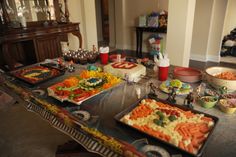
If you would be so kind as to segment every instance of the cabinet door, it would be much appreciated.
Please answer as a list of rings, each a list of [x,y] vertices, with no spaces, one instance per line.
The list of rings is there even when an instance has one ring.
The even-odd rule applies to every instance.
[[[38,62],[43,61],[46,59],[51,59],[56,58],[60,56],[61,56],[60,42],[58,38],[56,37],[58,36],[50,36],[52,37],[48,37],[38,38],[36,39],[36,43],[35,43],[37,47],[37,58]]]

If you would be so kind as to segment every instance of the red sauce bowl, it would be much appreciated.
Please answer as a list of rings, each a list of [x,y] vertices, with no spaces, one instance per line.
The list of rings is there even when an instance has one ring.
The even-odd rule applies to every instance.
[[[193,83],[201,81],[202,77],[202,75],[201,71],[193,68],[179,67],[175,67],[174,70],[174,76],[175,78],[180,80],[180,81],[189,83]]]

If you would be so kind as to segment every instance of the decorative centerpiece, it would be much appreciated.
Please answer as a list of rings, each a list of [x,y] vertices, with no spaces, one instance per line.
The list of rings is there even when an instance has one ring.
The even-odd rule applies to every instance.
[[[66,79],[63,81],[52,86],[47,89],[48,91],[49,96],[51,96],[63,102],[64,101],[68,101],[78,105],[82,103],[84,101],[108,89],[113,87],[121,82],[121,79],[108,73],[104,72],[94,71],[89,71],[85,70],[80,73],[80,75],[71,77]]]
[[[173,80],[168,80],[164,82],[161,83],[160,88],[163,92],[167,93],[171,93],[172,89],[172,88],[176,88],[176,94],[179,95],[184,95],[189,94],[192,90],[192,88],[190,84],[184,83],[179,80],[175,79]]]

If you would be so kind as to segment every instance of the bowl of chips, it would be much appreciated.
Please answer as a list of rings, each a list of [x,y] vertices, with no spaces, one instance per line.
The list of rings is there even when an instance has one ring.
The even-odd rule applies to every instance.
[[[219,89],[223,87],[225,87],[230,91],[235,91],[236,89],[236,69],[229,68],[225,67],[210,67],[205,70],[206,74],[206,78],[208,83],[214,87],[214,88]]]

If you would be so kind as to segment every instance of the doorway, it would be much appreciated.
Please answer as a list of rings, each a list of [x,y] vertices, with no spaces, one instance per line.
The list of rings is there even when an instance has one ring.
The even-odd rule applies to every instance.
[[[99,48],[101,46],[108,46],[109,44],[109,4],[108,0],[96,0],[95,4],[96,6],[96,18],[97,28],[98,44]]]
[[[221,46],[220,58],[220,62],[233,63],[235,64],[236,62],[236,21],[235,17],[236,13],[235,7],[236,3],[236,0],[227,0],[227,5],[225,18],[224,23],[223,34],[223,38]]]
[[[96,15],[97,31],[98,43],[98,47],[103,46],[109,46],[111,52],[111,49],[114,50],[115,44],[115,9],[114,4],[115,4],[114,0],[97,0],[95,1],[96,9]]]

